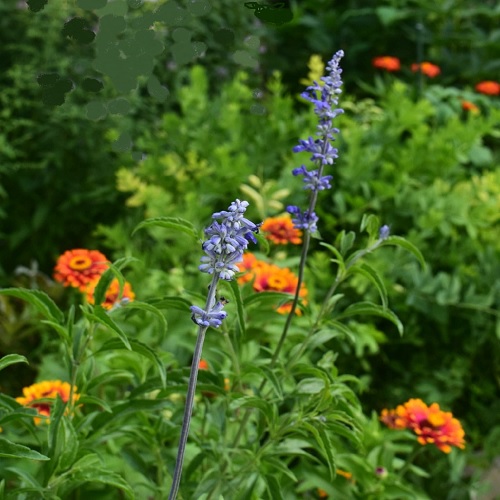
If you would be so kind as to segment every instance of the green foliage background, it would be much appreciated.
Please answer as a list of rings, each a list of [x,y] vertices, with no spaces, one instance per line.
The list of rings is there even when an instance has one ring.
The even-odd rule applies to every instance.
[[[168,397],[185,392],[185,376],[192,350],[192,324],[186,316],[186,304],[197,300],[203,291],[197,271],[199,249],[189,238],[156,228],[130,233],[145,217],[181,216],[201,229],[213,213],[236,197],[250,197],[252,220],[282,212],[285,204],[305,202],[301,186],[289,172],[302,161],[290,149],[314,129],[315,117],[297,96],[310,54],[319,53],[325,62],[337,48],[344,48],[346,90],[341,101],[346,113],[338,120],[340,158],[334,170],[334,189],[322,196],[319,209],[321,238],[333,245],[341,231],[357,231],[364,213],[374,214],[419,248],[428,263],[423,270],[408,253],[388,248],[368,258],[383,275],[391,307],[406,327],[401,339],[392,323],[369,316],[347,321],[356,342],[340,337],[326,338],[308,358],[334,372],[358,377],[359,406],[341,383],[338,398],[350,410],[351,426],[365,429],[357,437],[374,456],[387,457],[407,448],[368,415],[415,397],[442,404],[462,421],[467,434],[466,458],[434,456],[432,477],[411,476],[416,493],[405,491],[401,482],[385,488],[384,498],[467,498],[478,477],[465,475],[466,464],[484,470],[499,452],[500,266],[500,108],[497,97],[479,96],[472,88],[479,80],[494,79],[500,70],[499,7],[495,2],[334,2],[318,0],[290,3],[294,19],[281,27],[263,24],[244,6],[223,0],[202,15],[154,23],[156,40],[165,48],[137,79],[137,89],[125,93],[92,66],[98,46],[62,36],[61,28],[75,14],[95,28],[106,13],[125,14],[128,23],[121,40],[133,39],[135,29],[157,12],[153,2],[135,6],[113,1],[103,11],[51,0],[36,14],[14,1],[0,4],[0,232],[2,285],[45,290],[62,309],[80,302],[79,295],[67,293],[49,279],[57,255],[70,248],[99,248],[112,258],[135,257],[125,272],[140,300],[161,305],[164,295],[184,298],[173,311],[167,308],[168,330],[162,334],[145,310],[126,313],[117,321],[143,357],[122,351],[103,331],[96,341],[102,357],[96,362],[111,380],[83,381],[104,406],[108,397],[123,402],[123,414],[143,408],[137,421],[154,431],[119,435],[103,453],[113,472],[101,470],[103,488],[130,488],[120,477],[139,485],[159,456],[154,432],[166,441],[171,461],[182,408]],[[62,377],[61,342],[30,306],[13,297],[0,296],[0,355],[19,354],[28,357],[31,366],[14,365],[1,375],[3,409],[17,410],[11,399],[35,379]],[[241,387],[252,385],[251,362],[262,355],[259,345],[269,346],[276,340],[277,328],[271,325],[272,310],[259,318],[251,318],[239,357],[249,372],[241,376]],[[315,241],[306,279],[312,302],[320,300],[336,273],[328,252]],[[217,436],[239,403],[223,398],[207,403],[216,416],[205,443],[198,441],[189,458],[202,451],[223,462],[216,448]],[[210,339],[206,351],[214,372],[202,374],[201,386],[222,395],[226,355],[219,339]],[[345,450],[336,457],[340,468],[355,471],[359,482],[358,496],[383,495],[368,479],[367,462],[357,463],[341,438],[332,448]],[[36,76],[55,72],[75,84],[63,105],[47,105]],[[352,494],[348,484],[328,482],[326,470],[298,460],[296,471],[305,492],[318,485],[331,486],[337,495]],[[359,300],[377,300],[375,291],[363,277],[354,277],[346,285],[338,305],[342,309]],[[100,432],[118,432],[121,419],[89,412],[81,429],[95,417],[94,434],[85,435],[85,447],[97,446]],[[301,382],[307,375],[294,372],[298,405],[325,406],[320,388]],[[206,46],[181,65],[173,48],[181,27],[190,30],[192,41]],[[370,58],[387,54],[401,57],[405,69],[397,76],[375,74]],[[408,68],[416,60],[431,60],[443,69],[436,81],[418,82]],[[76,449],[68,448],[60,460],[77,460],[83,484],[93,470]],[[294,435],[283,463],[295,465],[290,456],[300,456],[312,447]],[[75,431],[60,409],[62,426],[53,429],[70,442]],[[298,255],[292,251],[272,256],[283,265],[296,265]],[[94,94],[83,88],[86,76],[103,82],[103,90]],[[480,114],[466,114],[461,108],[462,98],[477,103]],[[271,407],[264,407],[257,430],[274,421]],[[162,363],[169,369],[169,388],[162,387],[158,379]],[[269,475],[280,465],[268,458],[259,465]],[[335,376],[314,373],[328,386],[340,383]],[[192,492],[199,477],[194,463],[188,490]],[[145,401],[152,390],[163,390],[162,400]],[[142,402],[125,402],[129,385]],[[116,449],[126,448],[127,463],[118,461]],[[282,487],[291,496],[295,485],[291,477]],[[170,421],[153,416],[154,412],[170,411]],[[234,466],[243,466],[247,457],[242,453]],[[138,498],[148,489],[142,485],[134,490]],[[161,353],[161,363],[144,347]],[[286,421],[274,428],[278,436]],[[61,486],[61,498],[71,495]],[[264,487],[255,478],[256,492]]]

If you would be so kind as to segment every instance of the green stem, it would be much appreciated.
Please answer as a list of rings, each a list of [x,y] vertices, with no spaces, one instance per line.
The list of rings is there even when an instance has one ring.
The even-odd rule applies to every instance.
[[[424,452],[425,446],[423,445],[419,445],[417,449],[416,447],[406,461],[405,465],[402,467],[399,473],[401,479],[403,478],[406,473],[407,473],[416,457],[422,453]]]
[[[194,403],[194,399],[200,362],[205,335],[208,327],[204,326],[200,326],[198,330],[198,334],[194,351],[190,374],[186,399],[185,408],[180,438],[172,484],[168,499],[173,500],[176,498],[179,488],[185,451],[187,442]],[[211,308],[215,300],[216,286],[219,280],[220,273],[214,273],[207,298],[205,309],[208,312]]]

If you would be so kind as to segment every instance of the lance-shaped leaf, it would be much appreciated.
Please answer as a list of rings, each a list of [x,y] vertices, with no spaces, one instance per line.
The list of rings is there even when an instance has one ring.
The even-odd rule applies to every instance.
[[[151,227],[160,227],[170,229],[187,234],[195,239],[199,238],[198,232],[192,223],[184,219],[176,217],[157,217],[155,218],[150,218],[143,221],[136,226],[131,235],[133,235],[140,229]]]
[[[45,461],[50,460],[50,458],[40,453],[25,446],[18,444],[12,442],[0,436],[0,456],[4,457],[13,458],[25,458],[34,460]]]
[[[370,302],[359,302],[348,307],[348,308],[335,318],[337,320],[343,319],[349,317],[364,315],[372,315],[385,318],[392,322],[397,328],[401,336],[404,330],[403,325],[397,316],[391,310]]]
[[[31,304],[46,318],[57,323],[62,323],[64,316],[63,312],[59,309],[55,303],[45,292],[38,290],[34,290],[19,288],[8,288],[0,290],[0,295],[4,295],[19,298]]]
[[[23,362],[24,363],[28,363],[28,362],[27,358],[21,355],[15,354],[8,354],[0,359],[0,371],[10,365]]]

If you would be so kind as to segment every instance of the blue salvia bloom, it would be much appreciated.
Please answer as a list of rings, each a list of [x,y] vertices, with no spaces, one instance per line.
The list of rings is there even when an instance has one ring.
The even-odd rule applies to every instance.
[[[338,156],[338,149],[331,145],[339,131],[333,124],[333,119],[344,111],[338,107],[338,97],[341,93],[342,80],[341,76],[342,70],[339,66],[340,60],[344,54],[340,49],[326,66],[328,76],[321,77],[322,85],[316,82],[302,93],[303,97],[314,104],[314,111],[319,119],[316,134],[319,138],[310,137],[306,140],[299,140],[299,144],[292,149],[296,153],[305,151],[311,153],[311,162],[318,164],[318,169],[308,170],[304,165],[292,171],[293,175],[303,175],[304,188],[316,192],[331,188],[330,180],[333,179],[331,175],[323,176],[323,170],[326,165],[333,165]],[[312,232],[317,229],[316,224],[318,218],[313,211],[302,212],[299,207],[289,206],[286,210],[294,216],[293,221],[295,226],[300,229],[305,229]]]
[[[390,233],[390,229],[388,225],[383,225],[379,230],[379,237],[381,240],[385,240],[389,237]]]
[[[231,280],[239,269],[236,264],[243,260],[243,253],[246,249],[249,242],[257,243],[254,235],[258,230],[258,226],[243,216],[249,203],[245,201],[236,200],[229,206],[228,210],[214,213],[212,219],[221,219],[220,222],[216,220],[204,231],[208,238],[202,245],[205,254],[201,259],[200,271],[210,274],[217,274],[220,279]],[[211,306],[208,310],[204,310],[197,306],[191,306],[192,316],[193,321],[201,326],[207,326],[218,327],[226,316],[226,312],[222,310],[225,301],[221,300]]]

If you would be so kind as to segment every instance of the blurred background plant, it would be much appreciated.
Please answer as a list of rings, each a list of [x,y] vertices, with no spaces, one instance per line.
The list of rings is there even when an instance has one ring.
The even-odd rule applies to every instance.
[[[327,494],[357,498],[465,498],[478,488],[478,478],[500,452],[499,316],[500,96],[476,89],[478,82],[496,81],[500,66],[499,7],[494,1],[413,2],[409,1],[356,2],[290,1],[293,20],[280,26],[263,23],[248,8],[223,0],[203,14],[175,24],[155,22],[153,30],[166,49],[156,56],[153,73],[169,94],[160,100],[146,77],[139,77],[137,89],[125,95],[92,67],[96,44],[82,44],[61,35],[61,26],[76,14],[95,26],[106,13],[127,14],[126,38],[133,35],[133,23],[157,12],[155,3],[110,2],[105,10],[86,10],[51,0],[36,14],[14,0],[0,5],[0,198],[1,284],[46,292],[64,312],[83,299],[52,281],[53,268],[60,253],[72,248],[97,248],[113,259],[132,257],[124,271],[139,301],[161,309],[169,324],[165,333],[145,308],[116,310],[114,320],[135,344],[135,353],[120,349],[108,331],[98,331],[96,342],[97,381],[81,378],[77,386],[101,409],[82,409],[77,429],[83,447],[107,443],[101,450],[107,465],[134,484],[137,496],[149,494],[159,477],[168,477],[168,471],[154,468],[160,452],[154,435],[165,441],[171,461],[187,368],[192,352],[193,335],[187,307],[200,290],[192,237],[156,226],[130,234],[145,217],[183,217],[200,230],[214,210],[236,196],[250,200],[250,217],[256,221],[282,213],[284,205],[302,200],[302,190],[290,173],[298,164],[290,149],[314,128],[315,116],[298,95],[305,83],[318,78],[324,63],[337,48],[344,48],[345,114],[339,117],[341,159],[333,174],[333,189],[318,206],[323,241],[333,244],[341,232],[357,231],[364,213],[374,214],[420,249],[429,264],[425,270],[400,249],[386,249],[368,257],[383,276],[391,307],[406,327],[403,338],[385,320],[368,316],[349,320],[352,341],[329,337],[310,358],[316,364],[325,355],[325,385],[338,383],[354,423],[364,430],[358,437],[365,451],[358,456],[338,437],[337,467],[354,475],[329,478],[328,462],[315,455],[317,466],[299,458],[319,444],[288,442],[286,463],[300,479],[304,499],[319,485]],[[253,365],[277,335],[272,308],[258,309],[267,299],[250,299],[249,325],[238,358],[248,373],[228,362],[226,339],[208,339],[207,358],[212,369],[201,375],[202,389],[218,396],[204,399],[196,424],[212,441],[196,443],[201,453],[218,443],[216,438],[258,376]],[[64,378],[66,367],[61,367],[61,341],[41,319],[48,319],[17,297],[0,296],[0,355],[19,353],[31,363],[10,366],[0,373],[4,430],[23,388],[35,381]],[[467,448],[447,455],[428,449],[400,481],[401,459],[413,446],[408,435],[382,428],[376,416],[384,408],[393,408],[414,396],[448,409],[464,424]],[[309,308],[325,294],[336,274],[331,254],[314,240],[306,276]],[[56,73],[75,84],[63,105],[47,105],[36,78],[41,73]],[[180,64],[172,47],[176,27],[188,28],[194,40],[206,46],[197,56]],[[376,292],[362,276],[355,276],[343,287],[339,308],[360,300],[375,300]],[[289,247],[264,254],[279,266],[293,269],[299,254]],[[124,417],[140,407],[133,424],[148,429],[139,435],[132,425],[121,432],[125,420],[105,412],[111,399]],[[397,56],[402,69],[390,72],[373,66],[375,56]],[[441,69],[433,79],[411,71],[412,63],[430,61]],[[142,344],[160,353],[169,375],[168,389],[162,387],[156,359]],[[36,448],[41,433],[29,424],[33,439],[15,430],[17,442]],[[103,82],[102,90],[92,94],[81,83],[89,76]],[[356,378],[351,392],[337,378],[346,373]],[[111,474],[101,492],[124,486]],[[65,416],[58,433],[73,437]],[[312,398],[304,382],[297,398]],[[187,470],[195,484],[198,464]],[[89,103],[106,112],[89,114]],[[234,299],[227,307],[232,316],[237,313]],[[426,477],[425,466],[431,459],[434,470]],[[373,472],[379,466],[388,472],[388,477]],[[224,390],[226,377],[232,381],[229,394]],[[126,463],[118,459],[118,450],[125,450]],[[262,468],[278,466],[264,459]],[[291,477],[285,491],[295,491]]]

